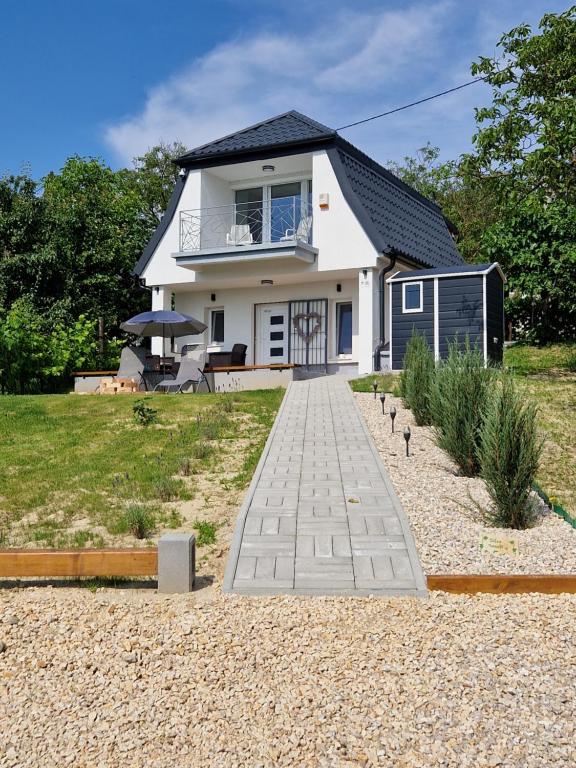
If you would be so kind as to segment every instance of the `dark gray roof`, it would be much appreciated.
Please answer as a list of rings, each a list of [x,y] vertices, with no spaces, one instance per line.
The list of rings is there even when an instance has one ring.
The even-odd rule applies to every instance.
[[[401,255],[409,260],[427,267],[448,266],[462,264],[462,260],[440,208],[348,143],[341,140],[335,149],[328,152],[345,196],[361,222],[377,250]]]
[[[194,149],[178,158],[176,162],[180,164],[188,164],[194,160],[257,149],[261,150],[278,146],[284,146],[335,137],[336,131],[293,110],[283,114],[259,123]]]
[[[425,269],[410,271],[404,271],[398,272],[388,279],[388,281],[394,281],[426,278],[441,275],[464,275],[470,273],[482,274],[495,269],[501,270],[498,263],[493,263],[461,264],[451,267],[439,267],[431,269]]]
[[[452,267],[463,263],[450,232],[450,227],[440,208],[345,140],[334,130],[293,110],[194,149],[174,161],[184,168],[201,168],[230,163],[246,162],[251,159],[293,154],[320,149],[326,150],[345,197],[375,248],[378,252],[401,256],[405,260],[424,267]],[[180,177],[165,215],[135,268],[135,274],[141,275],[174,215],[184,184],[184,177]]]

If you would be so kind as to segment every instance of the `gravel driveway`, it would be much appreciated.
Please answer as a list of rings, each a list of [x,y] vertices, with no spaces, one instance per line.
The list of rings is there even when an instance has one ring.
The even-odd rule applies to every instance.
[[[81,768],[224,766],[228,767],[317,766],[336,768],[351,766],[482,768],[493,765],[520,768],[568,767],[576,764],[576,727],[575,642],[576,596],[453,596],[434,592],[427,601],[414,598],[250,598],[215,595],[211,603],[196,605],[197,596],[162,598],[140,592],[34,589],[0,592],[0,640],[7,646],[0,656],[0,765],[12,768],[73,766]]]
[[[515,555],[490,554],[478,547],[482,532],[494,533],[500,531],[478,522],[475,502],[486,508],[490,502],[482,479],[461,477],[456,474],[456,467],[445,453],[435,445],[430,427],[416,427],[411,412],[403,407],[401,399],[386,394],[386,415],[382,416],[381,402],[368,393],[356,393],[355,397],[409,520],[424,571],[429,574],[482,573],[573,573],[576,569],[576,530],[541,504],[543,514],[536,525],[529,530],[511,532],[518,542],[519,553]],[[410,442],[411,456],[407,459],[402,429],[409,424],[413,433]],[[395,434],[391,434],[389,408],[393,404],[397,409]],[[502,535],[511,533],[500,528]]]

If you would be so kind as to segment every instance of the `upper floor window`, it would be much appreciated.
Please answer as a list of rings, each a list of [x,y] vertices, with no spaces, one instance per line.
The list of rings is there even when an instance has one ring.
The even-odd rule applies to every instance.
[[[402,309],[403,313],[408,313],[423,312],[423,284],[421,280],[417,282],[406,282],[402,284]]]

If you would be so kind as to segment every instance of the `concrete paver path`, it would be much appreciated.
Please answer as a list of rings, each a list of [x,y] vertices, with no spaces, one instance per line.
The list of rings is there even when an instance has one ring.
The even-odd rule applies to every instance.
[[[284,399],[239,515],[226,569],[223,591],[244,594],[337,594],[426,595],[425,579],[419,562],[408,522],[346,381],[336,376],[291,383]]]

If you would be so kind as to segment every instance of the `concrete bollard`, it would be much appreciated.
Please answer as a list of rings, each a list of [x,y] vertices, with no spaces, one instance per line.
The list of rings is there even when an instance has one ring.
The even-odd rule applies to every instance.
[[[192,591],[195,579],[195,535],[186,533],[167,533],[160,538],[158,546],[158,592],[165,593],[182,593]]]

